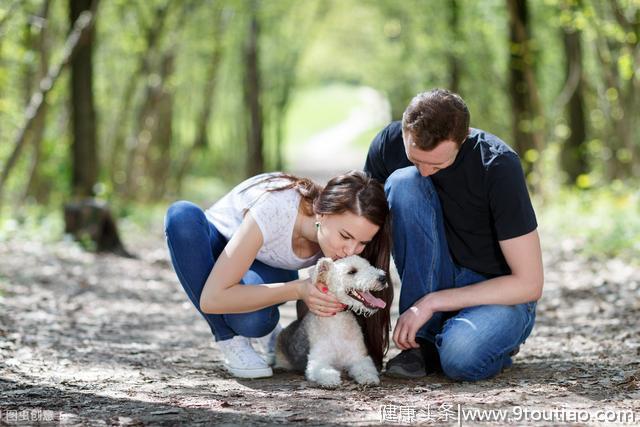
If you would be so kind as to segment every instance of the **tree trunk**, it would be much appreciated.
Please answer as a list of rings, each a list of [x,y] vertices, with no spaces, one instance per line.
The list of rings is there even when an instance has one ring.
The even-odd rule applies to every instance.
[[[257,14],[258,3],[254,0],[251,4],[251,8],[248,37],[246,42],[245,51],[245,73],[244,96],[245,106],[248,113],[247,140],[247,155],[246,172],[249,177],[260,173],[264,171],[263,142],[263,120],[260,99],[261,92],[259,62],[259,48],[258,43],[260,29]]]
[[[72,235],[89,250],[101,252],[111,252],[117,255],[128,257],[135,257],[125,249],[120,239],[116,222],[108,206],[103,202],[98,201],[94,199],[84,199],[77,202],[65,203],[64,208],[65,233]]]
[[[594,27],[599,37],[595,40],[596,46],[596,51],[604,84],[603,93],[616,95],[600,98],[602,111],[604,111],[610,124],[604,133],[604,139],[611,154],[606,162],[608,180],[629,178],[640,173],[640,166],[634,164],[640,157],[640,149],[634,139],[638,139],[637,122],[637,112],[640,108],[640,81],[634,64],[640,63],[640,9],[636,9],[634,15],[629,18],[617,0],[609,0],[607,9],[599,2],[593,3],[598,15],[605,20],[616,20],[620,30],[627,34],[633,33],[634,37],[626,37],[625,42],[620,40],[604,31],[598,23]],[[629,69],[622,72],[619,60],[626,55],[631,62]]]
[[[527,175],[533,171],[533,163],[542,148],[542,123],[543,117],[533,70],[534,58],[530,45],[528,8],[526,0],[506,0],[509,12],[510,42],[510,91],[513,113],[513,142],[523,161],[524,170]]]
[[[29,169],[29,173],[23,196],[23,202],[27,197],[31,197],[38,203],[45,204],[48,199],[48,187],[39,173],[42,154],[42,142],[44,135],[47,107],[45,102],[42,107],[40,112],[34,120],[34,124],[30,133],[33,152]],[[32,49],[39,52],[39,59],[38,69],[35,75],[30,75],[27,83],[29,95],[37,90],[37,86],[42,79],[46,76],[49,65],[48,21],[50,0],[45,0],[37,17],[41,23],[40,33],[37,38],[31,41]]]
[[[128,129],[127,122],[127,118],[131,113],[131,106],[141,77],[149,73],[151,59],[162,33],[168,12],[170,2],[167,3],[155,9],[154,18],[145,31],[145,42],[146,49],[140,56],[135,70],[132,75],[128,77],[121,104],[116,114],[116,118],[113,123],[110,134],[107,139],[106,147],[110,147],[110,155],[108,161],[108,166],[110,179],[116,188],[121,191],[124,183],[117,178],[121,169],[121,161],[123,156],[124,148],[124,143]]]
[[[73,135],[72,140],[72,192],[74,196],[85,197],[91,197],[94,193],[94,186],[97,182],[98,172],[97,144],[96,139],[96,119],[93,95],[93,67],[92,56],[95,31],[93,26],[81,37],[76,54],[71,62],[71,86]],[[92,0],[70,0],[69,7],[71,26],[82,12],[91,10]]]
[[[25,122],[19,130],[14,142],[12,151],[0,174],[0,201],[4,186],[23,149],[28,135],[43,107],[47,96],[57,81],[63,68],[68,65],[78,50],[82,36],[92,28],[95,18],[95,11],[83,13],[76,21],[73,28],[66,41],[62,54],[62,60],[50,69],[47,75],[40,83],[38,91],[34,92],[25,113]]]
[[[173,185],[178,194],[181,192],[182,182],[190,166],[193,155],[197,150],[204,150],[208,145],[208,132],[211,113],[214,109],[214,103],[220,64],[222,57],[222,37],[224,33],[222,9],[216,16],[214,36],[212,40],[213,48],[209,65],[205,79],[205,85],[203,93],[202,106],[197,125],[198,131],[192,144],[185,152],[181,159],[174,176]]]
[[[93,243],[98,251],[110,251],[120,255],[129,256],[120,240],[115,221],[106,205],[93,199],[94,189],[98,175],[98,166],[96,128],[96,118],[93,95],[93,64],[92,60],[95,26],[91,26],[79,39],[76,53],[71,61],[71,113],[73,131],[71,156],[72,178],[72,197],[75,201],[64,205],[65,221],[65,230],[83,243],[88,237]],[[98,0],[69,0],[69,14],[72,24],[83,14],[96,9]]]
[[[170,171],[171,161],[171,145],[173,130],[173,105],[174,99],[172,91],[166,83],[171,77],[174,71],[175,52],[172,50],[165,54],[162,65],[161,76],[163,84],[160,86],[157,98],[155,114],[156,120],[156,125],[153,129],[152,133],[151,142],[144,156],[145,160],[145,177],[148,189],[147,196],[149,200],[159,200],[165,193]]]
[[[587,172],[588,165],[586,151],[584,145],[586,138],[586,126],[584,100],[584,86],[581,38],[581,32],[576,29],[564,28],[563,34],[566,63],[566,77],[569,82],[574,75],[578,75],[578,80],[567,104],[567,115],[570,131],[570,135],[563,144],[560,159],[562,168],[567,175],[569,183],[575,184],[578,176]]]

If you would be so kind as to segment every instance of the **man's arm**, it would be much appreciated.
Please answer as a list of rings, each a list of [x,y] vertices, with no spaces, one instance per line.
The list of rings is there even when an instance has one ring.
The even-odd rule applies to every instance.
[[[508,305],[515,305],[538,300],[542,296],[543,282],[543,273],[542,258],[538,233],[534,230],[528,234],[499,242],[503,254],[511,270],[511,274],[495,278],[460,288],[447,289],[431,293],[420,299],[401,316],[394,331],[393,340],[400,349],[418,348],[415,338],[416,331],[425,324],[435,312],[450,311],[456,311],[468,307],[493,304]]]

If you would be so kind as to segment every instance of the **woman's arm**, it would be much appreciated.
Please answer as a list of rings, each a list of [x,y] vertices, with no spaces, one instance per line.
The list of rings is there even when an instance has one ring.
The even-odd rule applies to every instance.
[[[200,300],[200,309],[205,313],[217,314],[249,312],[288,301],[292,300],[303,299],[314,313],[323,316],[328,316],[342,309],[336,299],[317,290],[310,280],[295,280],[289,282],[246,286],[239,283],[256,258],[258,252],[263,244],[263,237],[259,227],[249,211],[243,221],[228,243],[215,263],[203,289]]]

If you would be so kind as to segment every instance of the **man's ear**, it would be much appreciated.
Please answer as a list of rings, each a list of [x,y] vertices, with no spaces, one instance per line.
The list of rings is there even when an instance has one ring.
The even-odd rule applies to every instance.
[[[319,282],[327,284],[328,282],[330,273],[334,266],[332,259],[328,257],[326,257],[319,260],[316,265],[316,271],[315,269],[316,274],[315,283]]]

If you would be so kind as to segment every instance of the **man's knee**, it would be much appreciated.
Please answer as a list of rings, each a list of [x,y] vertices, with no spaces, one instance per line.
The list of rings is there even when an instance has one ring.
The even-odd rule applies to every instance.
[[[417,186],[421,177],[416,167],[414,166],[410,166],[394,171],[387,179],[384,187],[389,203],[398,202],[402,202],[409,191],[406,189]]]
[[[491,358],[484,350],[482,345],[478,343],[464,343],[458,340],[443,340],[438,347],[440,358],[442,371],[448,377],[454,380],[461,381],[477,381],[487,379],[494,376],[498,373]]]
[[[512,306],[491,305],[474,307],[472,311],[463,312],[459,315],[448,320],[442,332],[436,338],[436,343],[440,355],[443,372],[452,379],[464,381],[477,381],[493,377],[501,371],[505,363],[510,362],[509,352],[521,343],[522,335],[526,325],[519,312],[519,307]]]

